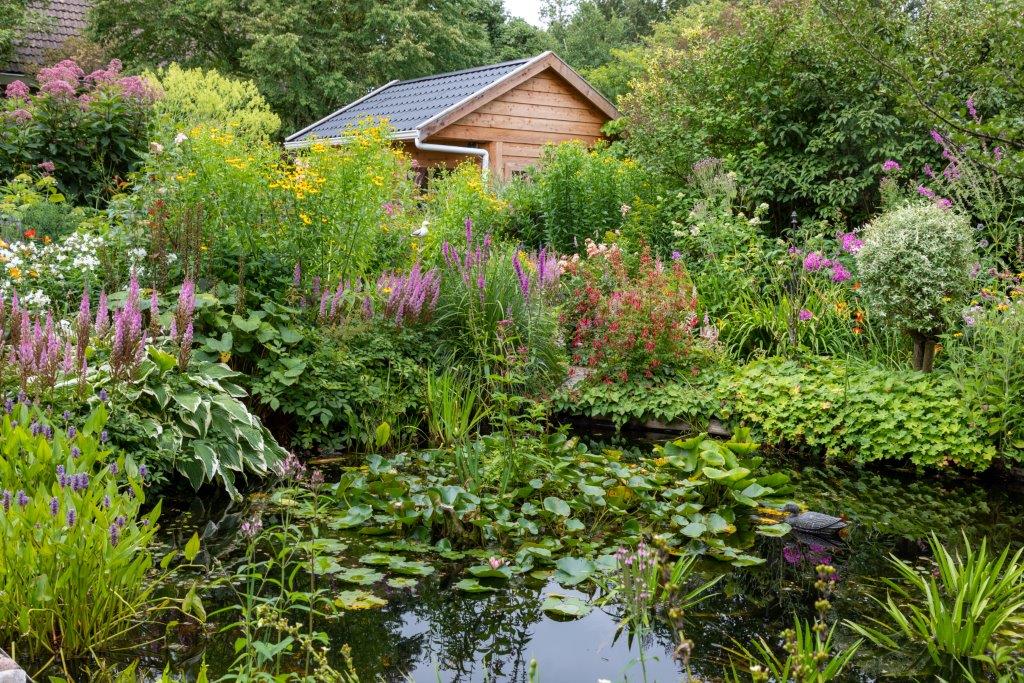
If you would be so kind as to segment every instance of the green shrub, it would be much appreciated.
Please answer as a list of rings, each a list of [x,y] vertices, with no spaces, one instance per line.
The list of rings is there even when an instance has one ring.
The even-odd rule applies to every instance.
[[[865,462],[885,459],[941,468],[953,465],[976,470],[985,469],[996,454],[992,445],[985,437],[981,420],[968,409],[954,380],[938,376],[849,365],[839,360],[820,358],[805,362],[772,358],[747,364],[719,384],[720,416],[731,425],[749,425],[759,439],[772,444],[802,447],[831,459]]]
[[[949,318],[955,315],[968,297],[972,283],[968,270],[975,261],[973,237],[967,217],[932,204],[910,205],[885,213],[870,223],[864,232],[863,246],[855,256],[868,303],[886,326],[908,333],[914,339],[914,369],[931,371],[935,342]]]
[[[533,186],[530,192],[521,187],[507,196],[512,199],[524,202],[539,219],[536,223],[522,226],[524,243],[537,246],[547,245],[561,252],[580,252],[587,238],[603,242],[606,233],[621,229],[636,199],[650,194],[644,174],[632,160],[618,158],[609,147],[600,144],[591,150],[578,141],[546,146],[537,169],[527,182]],[[522,214],[526,207],[513,207],[512,212]]]
[[[864,63],[862,53],[843,45],[840,28],[824,16],[814,1],[736,3],[714,0],[689,4],[668,21],[658,25],[649,44],[632,49],[628,61],[643,64],[642,73],[632,82],[633,90],[618,101],[626,120],[625,147],[641,164],[674,181],[684,181],[695,163],[709,157],[722,158],[747,186],[747,197],[753,204],[767,202],[780,223],[793,211],[824,216],[839,212],[856,220],[867,216],[877,202],[882,160],[895,157],[916,168],[930,158],[925,154],[927,125],[904,109],[892,91],[879,86],[876,65]]]
[[[439,172],[431,180],[429,190],[424,198],[428,230],[418,249],[420,258],[425,262],[434,265],[440,265],[444,259],[440,249],[444,242],[459,243],[465,238],[467,220],[471,223],[472,229],[480,235],[489,234],[496,239],[501,237],[507,217],[506,204],[482,177],[479,167],[473,162],[464,162],[451,172]]]
[[[281,122],[251,81],[229,78],[216,71],[197,68],[186,69],[174,63],[147,76],[158,85],[164,96],[155,105],[155,112],[161,125],[167,128],[170,135],[186,132],[197,126],[206,126],[232,132],[242,139],[252,141],[269,139],[278,132]]]
[[[120,62],[114,59],[106,69],[86,76],[78,65],[68,59],[52,67],[40,70],[37,79],[41,85],[38,94],[31,95],[27,87],[18,80],[7,87],[7,97],[0,105],[0,177],[11,177],[25,172],[45,170],[56,177],[64,193],[70,197],[94,201],[105,200],[140,162],[147,147],[155,93],[147,81],[137,76],[120,77]]]

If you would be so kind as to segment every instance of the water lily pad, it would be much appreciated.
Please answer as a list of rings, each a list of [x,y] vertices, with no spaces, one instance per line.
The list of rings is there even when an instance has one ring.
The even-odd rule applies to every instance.
[[[389,562],[387,566],[390,571],[400,574],[415,576],[427,576],[435,572],[434,567],[422,562],[404,560],[400,558],[396,558]]]
[[[359,558],[359,562],[363,564],[374,565],[386,565],[397,559],[400,560],[404,558],[397,558],[394,556],[383,553],[367,553]]]
[[[365,568],[345,568],[335,574],[337,578],[344,582],[362,585],[370,585],[379,581],[385,576],[381,573]]]
[[[364,590],[353,590],[351,591],[343,591],[338,594],[334,601],[335,606],[348,610],[358,610],[376,608],[387,604],[386,600]]]
[[[791,531],[791,526],[784,522],[768,525],[761,525],[756,528],[756,533],[766,536],[773,537],[783,537]]]
[[[480,578],[494,578],[504,580],[510,579],[512,575],[512,571],[509,566],[503,565],[495,568],[488,564],[483,564],[468,567],[468,572],[474,576]]]
[[[544,612],[550,615],[571,618],[580,618],[587,615],[592,611],[592,607],[585,601],[578,597],[572,596],[564,596],[557,594],[550,594],[544,600],[541,607]]]
[[[455,584],[455,588],[468,593],[479,593],[492,592],[498,589],[494,587],[485,585],[480,583],[478,579],[474,578],[466,578]]]
[[[334,558],[326,556],[319,556],[313,564],[313,573],[319,575],[334,574],[344,570],[345,568],[337,562]]]
[[[387,585],[394,588],[411,588],[417,585],[418,581],[416,579],[405,577],[397,577],[386,580]]]
[[[595,564],[591,561],[584,558],[570,557],[562,557],[555,564],[556,569],[555,580],[564,585],[573,586],[587,580],[592,576],[596,568]]]
[[[328,526],[334,529],[346,529],[355,527],[360,525],[367,521],[372,515],[372,508],[368,505],[359,505],[350,507],[346,513],[328,523]]]

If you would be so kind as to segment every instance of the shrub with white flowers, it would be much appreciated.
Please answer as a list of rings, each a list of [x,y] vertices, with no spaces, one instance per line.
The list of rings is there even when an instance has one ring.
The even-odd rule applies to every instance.
[[[905,206],[883,214],[868,224],[864,232],[863,246],[856,255],[861,280],[870,305],[884,322],[909,334],[914,340],[914,369],[931,371],[935,342],[953,312],[959,310],[970,293],[971,281],[968,271],[975,260],[973,236],[967,217],[954,211],[931,204]]]

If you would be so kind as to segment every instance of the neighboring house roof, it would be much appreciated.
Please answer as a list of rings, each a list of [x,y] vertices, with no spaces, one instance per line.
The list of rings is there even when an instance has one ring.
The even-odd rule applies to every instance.
[[[30,0],[27,9],[41,13],[47,20],[45,27],[41,31],[29,33],[15,43],[12,58],[0,71],[15,74],[25,74],[30,66],[40,64],[48,50],[60,47],[68,38],[80,36],[84,33],[87,25],[87,14],[91,6],[91,0]]]
[[[618,118],[618,112],[612,103],[599,93],[554,53],[546,52],[532,58],[516,60],[403,81],[392,81],[320,120],[285,138],[285,147],[292,148],[304,146],[314,139],[341,142],[346,130],[368,117],[387,119],[394,129],[392,138],[407,139],[418,136],[424,138],[548,68],[553,69],[610,118]]]

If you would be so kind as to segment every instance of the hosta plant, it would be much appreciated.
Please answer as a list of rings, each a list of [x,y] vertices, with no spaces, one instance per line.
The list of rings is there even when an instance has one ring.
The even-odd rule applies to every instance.
[[[137,379],[129,384],[116,384],[109,387],[114,401],[138,416],[140,428],[151,440],[150,460],[181,473],[196,488],[207,482],[218,482],[233,496],[237,496],[237,479],[248,474],[264,476],[287,455],[258,418],[250,412],[242,400],[247,393],[237,384],[241,376],[223,364],[194,360],[181,370],[176,357],[151,345],[147,358],[140,363]]]

